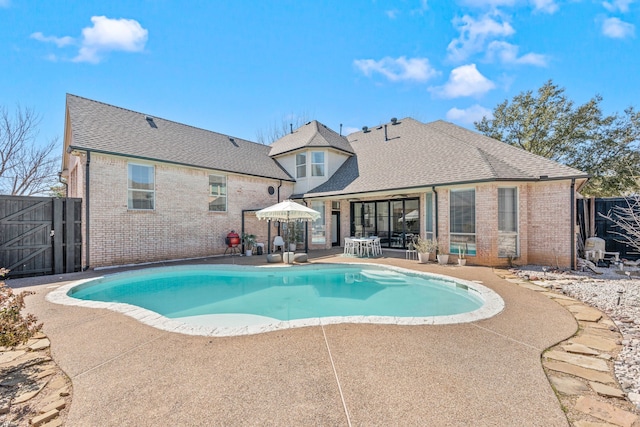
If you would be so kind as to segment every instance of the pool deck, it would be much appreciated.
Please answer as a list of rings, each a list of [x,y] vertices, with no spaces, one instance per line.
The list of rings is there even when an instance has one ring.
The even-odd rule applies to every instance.
[[[66,426],[148,425],[342,425],[527,426],[568,426],[567,420],[541,365],[541,352],[576,333],[578,323],[568,310],[540,293],[516,285],[497,276],[491,268],[447,266],[405,260],[403,252],[385,252],[384,258],[364,260],[341,257],[335,250],[309,253],[312,262],[372,262],[479,281],[505,299],[505,311],[490,319],[455,325],[406,326],[365,324],[342,324],[305,327],[237,337],[188,336],[156,329],[127,316],[109,310],[60,305],[47,302],[44,296],[56,286],[75,280],[112,273],[120,270],[104,270],[6,281],[12,287],[37,292],[26,299],[27,309],[44,322],[43,332],[51,339],[51,356],[73,381],[73,398]],[[179,262],[183,264],[266,264],[265,256],[217,258]]]

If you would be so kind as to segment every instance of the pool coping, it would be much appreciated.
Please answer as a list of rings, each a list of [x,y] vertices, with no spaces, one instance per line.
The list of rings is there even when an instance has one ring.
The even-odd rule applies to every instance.
[[[106,309],[129,316],[144,324],[161,330],[189,335],[220,337],[251,335],[294,328],[348,323],[359,324],[425,325],[439,325],[468,323],[490,318],[502,312],[505,306],[504,300],[494,291],[476,281],[470,281],[436,273],[429,273],[388,265],[373,263],[351,263],[315,263],[306,265],[254,266],[260,268],[309,268],[321,265],[343,265],[376,266],[405,274],[434,277],[444,281],[464,285],[484,301],[482,307],[470,312],[453,315],[418,317],[376,316],[340,316],[300,319],[285,321],[273,319],[273,323],[241,326],[217,325],[195,325],[184,321],[168,318],[157,313],[131,304],[81,300],[66,295],[70,289],[104,277],[102,276],[71,282],[58,288],[47,294],[46,300],[53,303],[64,305]],[[208,320],[222,322],[233,316],[235,320],[253,315],[238,314],[239,315],[207,315]],[[217,267],[245,267],[232,264],[218,264]],[[194,264],[190,268],[202,266],[211,267],[206,264]],[[149,269],[168,268],[166,267],[152,267]]]

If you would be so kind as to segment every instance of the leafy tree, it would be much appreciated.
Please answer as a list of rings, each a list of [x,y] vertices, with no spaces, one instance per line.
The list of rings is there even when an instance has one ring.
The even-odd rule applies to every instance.
[[[52,153],[57,146],[57,139],[54,139],[44,146],[37,146],[36,141],[38,134],[37,127],[40,122],[40,117],[31,109],[18,107],[13,117],[6,108],[0,106],[0,194],[21,195],[33,195],[47,192],[56,183],[58,160]]]
[[[630,107],[622,114],[604,115],[600,106],[602,99],[598,94],[583,105],[577,105],[565,96],[565,90],[549,80],[535,94],[531,91],[521,92],[510,101],[506,100],[494,108],[492,120],[486,117],[475,123],[476,129],[486,135],[593,175],[586,186],[581,190],[583,194],[597,197],[616,196],[633,193],[640,189],[640,113]]]
[[[65,198],[67,193],[67,189],[65,185],[63,184],[57,184],[51,187],[50,187],[48,192],[48,196],[56,198]]]

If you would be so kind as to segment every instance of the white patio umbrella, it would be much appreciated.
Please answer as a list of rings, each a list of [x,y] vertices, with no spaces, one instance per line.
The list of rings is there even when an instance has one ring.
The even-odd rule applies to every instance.
[[[287,200],[263,209],[256,212],[256,217],[261,220],[274,220],[288,223],[292,221],[313,221],[317,219],[321,216],[320,212],[314,210],[291,200]],[[290,229],[287,225],[287,243],[290,243],[289,240]]]
[[[415,221],[419,219],[419,214],[418,210],[413,210],[408,213],[404,216],[400,217],[397,222],[402,222],[407,221],[407,222],[411,221]]]

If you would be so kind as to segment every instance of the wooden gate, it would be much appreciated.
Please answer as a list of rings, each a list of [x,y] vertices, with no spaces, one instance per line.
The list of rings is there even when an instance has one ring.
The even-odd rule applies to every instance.
[[[68,273],[81,270],[82,237],[81,232],[81,199],[66,199],[18,196],[0,196],[0,266],[10,269],[9,277],[19,277],[52,274]]]

